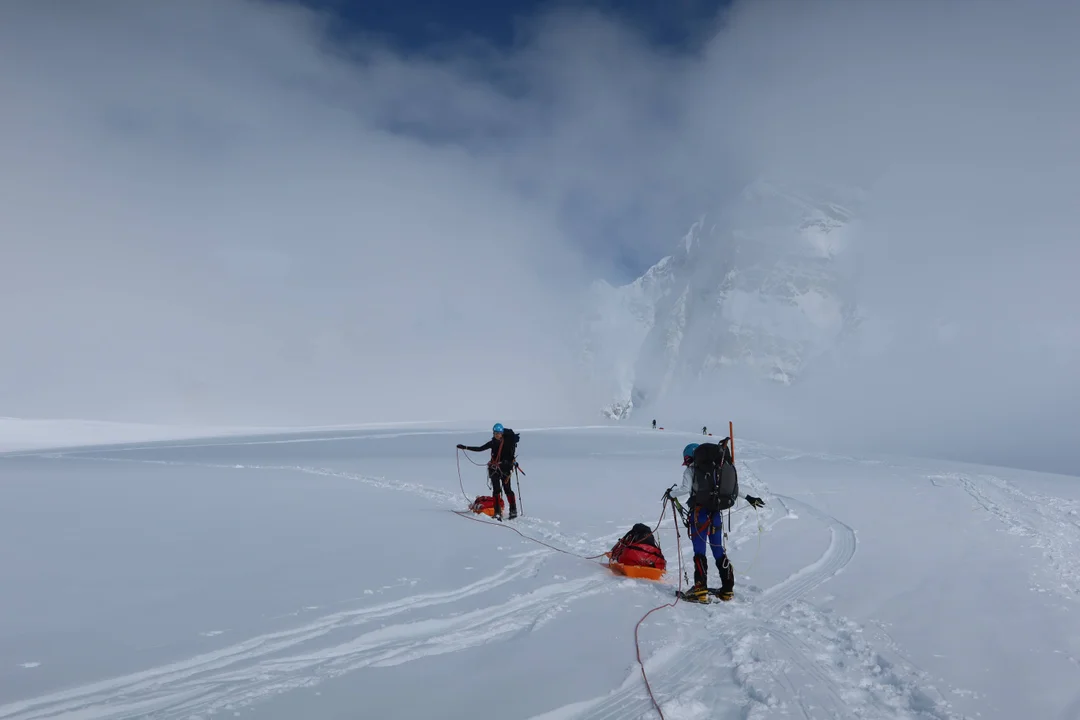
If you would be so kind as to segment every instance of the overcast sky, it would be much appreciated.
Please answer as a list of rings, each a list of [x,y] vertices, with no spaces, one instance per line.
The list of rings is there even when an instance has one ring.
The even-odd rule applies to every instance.
[[[863,257],[862,297],[889,349],[807,383],[792,414],[857,435],[875,413],[903,445],[985,447],[987,436],[1007,436],[1011,454],[1064,447],[1077,418],[1079,324],[1077,210],[1080,182],[1079,4],[1062,0],[678,3],[652,21],[641,6],[517,3],[494,10],[468,4],[410,35],[405,10],[382,22],[337,0],[303,5],[233,0],[149,3],[131,1],[0,4],[0,301],[2,414],[253,422],[304,422],[507,417],[593,418],[574,370],[581,292],[592,277],[626,280],[662,256],[700,214],[722,206],[741,186],[760,177],[808,177],[858,185],[870,193],[858,248]]]

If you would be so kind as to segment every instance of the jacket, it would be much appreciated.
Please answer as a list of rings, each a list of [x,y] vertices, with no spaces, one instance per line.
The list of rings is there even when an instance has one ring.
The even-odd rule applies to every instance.
[[[694,466],[692,464],[685,467],[682,479],[682,484],[677,488],[671,491],[672,497],[679,498],[690,495],[692,491],[693,487]]]

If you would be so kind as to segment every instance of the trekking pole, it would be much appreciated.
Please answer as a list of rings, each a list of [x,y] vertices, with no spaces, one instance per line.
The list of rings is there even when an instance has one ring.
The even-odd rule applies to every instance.
[[[520,510],[520,514],[524,516],[523,507],[523,503],[521,491],[520,486],[520,475],[524,473],[520,469],[519,465],[515,462],[514,468],[515,472],[515,478],[517,483],[518,491],[518,503]]]
[[[683,560],[681,552],[680,536],[681,534],[678,527],[678,521],[681,516],[687,528],[689,538],[689,527],[687,522],[687,518],[683,515],[683,509],[680,502],[674,496],[668,496],[672,506],[673,512],[673,517],[676,533],[677,546],[680,550],[678,555],[680,571],[684,580],[688,586],[690,582],[688,575],[683,567]]]

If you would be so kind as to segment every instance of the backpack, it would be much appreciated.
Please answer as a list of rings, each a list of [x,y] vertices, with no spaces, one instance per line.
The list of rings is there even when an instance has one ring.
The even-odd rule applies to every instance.
[[[666,569],[666,560],[656,541],[652,531],[648,526],[642,523],[636,523],[623,537],[619,539],[608,554],[610,562],[640,567],[654,568],[662,571]]]
[[[694,471],[691,504],[700,505],[708,512],[728,509],[734,505],[739,496],[737,472],[731,461],[731,454],[727,446],[714,443],[701,443],[694,452]]]
[[[516,459],[516,451],[518,443],[520,440],[520,435],[516,433],[510,428],[504,428],[503,433],[503,444],[500,459],[500,463],[513,463]]]

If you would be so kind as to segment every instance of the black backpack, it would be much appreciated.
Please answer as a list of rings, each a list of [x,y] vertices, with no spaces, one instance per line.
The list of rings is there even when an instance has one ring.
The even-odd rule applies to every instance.
[[[618,541],[623,545],[627,546],[631,545],[642,544],[657,548],[659,547],[655,540],[652,529],[649,526],[642,523],[637,523]]]
[[[694,473],[691,503],[702,506],[708,513],[731,508],[735,504],[739,496],[737,472],[731,460],[730,450],[724,445],[713,443],[701,443],[694,452]]]
[[[503,445],[500,458],[503,463],[516,461],[516,451],[518,443],[520,440],[520,435],[508,428],[504,428],[503,433]]]

